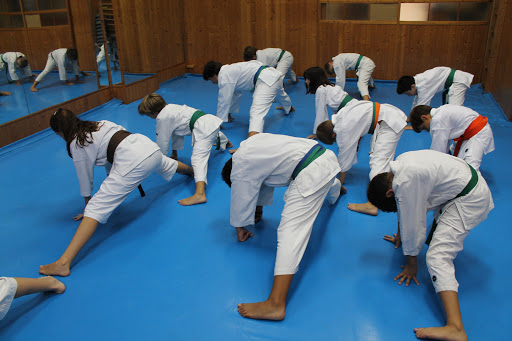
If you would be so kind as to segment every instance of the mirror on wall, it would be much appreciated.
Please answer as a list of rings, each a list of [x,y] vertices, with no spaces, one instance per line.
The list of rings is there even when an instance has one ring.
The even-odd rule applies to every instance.
[[[96,55],[96,59],[101,85],[117,84],[122,82],[121,69],[119,63],[119,57],[117,45],[117,40],[114,19],[113,5],[111,0],[99,0],[94,19],[94,29],[96,41],[95,45],[97,53]]]
[[[0,71],[0,91],[13,93],[13,96],[0,96],[0,124],[4,123],[87,94],[98,89],[98,85],[94,47],[92,43],[85,45],[84,41],[93,41],[92,37],[76,35],[71,24],[77,25],[87,24],[90,17],[90,9],[98,0],[84,0],[73,7],[74,13],[71,13],[68,0],[0,0],[0,54],[8,58],[24,55],[33,76],[29,75],[26,67],[22,68],[16,64],[10,69]],[[21,80],[21,85],[16,81],[10,82],[14,74]]]

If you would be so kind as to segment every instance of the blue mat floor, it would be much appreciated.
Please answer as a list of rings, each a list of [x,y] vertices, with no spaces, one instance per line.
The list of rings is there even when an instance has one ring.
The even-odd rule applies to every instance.
[[[263,301],[271,290],[276,247],[276,230],[284,204],[282,199],[285,189],[276,189],[273,207],[265,208],[263,220],[251,229],[255,237],[244,243],[237,243],[235,229],[229,225],[230,189],[220,178],[220,171],[230,154],[212,150],[209,166],[206,204],[182,208],[177,201],[194,194],[194,180],[178,174],[168,183],[155,174],[143,182],[147,196],[141,199],[135,190],[114,213],[106,225],[102,225],[74,262],[70,276],[62,279],[68,288],[64,294],[37,294],[16,299],[4,320],[0,321],[0,340],[344,340],[416,340],[412,328],[444,325],[442,306],[430,282],[425,263],[426,247],[418,257],[420,286],[400,286],[392,280],[400,271],[405,256],[381,237],[396,232],[396,215],[381,212],[376,218],[352,212],[345,207],[351,202],[364,202],[369,172],[368,155],[370,136],[365,136],[359,151],[359,163],[349,171],[346,181],[348,192],[332,207],[324,205],[315,223],[309,244],[289,293],[286,320],[279,322],[252,320],[239,317],[237,303]],[[0,149],[1,192],[2,196],[0,234],[3,255],[0,259],[0,276],[38,277],[38,266],[55,261],[67,247],[79,224],[71,219],[83,209],[76,173],[63,141],[58,136],[47,130]],[[470,340],[507,340],[512,306],[512,285],[510,240],[512,236],[507,210],[511,207],[509,174],[512,164],[508,147],[512,141],[512,125],[491,97],[476,84],[467,92],[466,105],[489,117],[495,137],[496,151],[484,157],[481,170],[491,189],[496,207],[486,221],[472,231],[455,263],[463,321]],[[272,107],[267,117],[265,131],[304,137],[310,134],[314,120],[314,95],[305,95],[304,83],[285,85],[296,111],[288,116]],[[218,87],[193,74],[162,83],[159,92],[168,103],[185,104],[212,113],[216,112]],[[126,105],[114,100],[82,115],[83,120],[112,120],[132,132],[142,133],[155,140],[155,121],[137,114],[138,101]],[[371,94],[373,100],[398,106],[408,114],[413,98],[395,94],[396,83],[381,81]],[[240,112],[233,123],[224,125],[224,132],[236,146],[247,136],[250,94],[244,94]],[[397,154],[430,146],[430,134],[406,131],[398,145]],[[191,146],[189,137],[178,159],[190,165]],[[105,177],[103,169],[96,168],[95,191]],[[355,82],[349,79],[346,90],[359,99]],[[441,97],[435,97],[433,107],[441,104]]]

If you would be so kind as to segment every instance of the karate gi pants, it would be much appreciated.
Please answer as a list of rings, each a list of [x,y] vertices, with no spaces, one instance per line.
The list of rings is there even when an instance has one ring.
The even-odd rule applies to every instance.
[[[8,312],[17,290],[17,282],[14,278],[8,277],[0,277],[0,320],[2,320]]]
[[[280,224],[277,230],[277,249],[274,275],[288,275],[296,273],[308,243],[311,233],[313,225],[325,199],[331,188],[336,186],[336,182],[333,178],[317,191],[307,197],[303,197],[299,192],[295,180],[291,182],[284,196],[285,205],[281,215],[281,219]],[[262,186],[258,200],[258,205],[270,205],[272,202],[273,187]]]
[[[373,63],[368,63],[366,66],[366,62],[365,64],[361,65],[357,73],[358,78],[357,82],[357,86],[361,96],[365,96],[365,95],[369,96],[369,90],[368,88],[370,84],[373,88],[374,87],[374,83],[372,77],[371,77],[373,72],[375,68],[375,64]]]
[[[207,174],[208,162],[212,147],[214,143],[217,143],[217,135],[220,139],[221,150],[225,150],[226,145],[228,141],[227,137],[221,132],[219,127],[214,132],[204,139],[194,142],[191,160],[192,167],[194,171],[194,178],[196,183],[202,181],[204,181],[207,185]]]
[[[289,114],[292,106],[290,98],[284,90],[283,86],[284,74],[271,86],[267,85],[264,81],[258,78],[253,96],[253,101],[250,110],[250,117],[249,132],[256,132],[260,133],[263,132],[264,123],[264,119],[270,108],[274,99],[282,106],[285,113]]]
[[[278,65],[274,68],[277,70],[281,72],[285,75],[289,77],[293,82],[297,81],[296,75],[292,69],[292,64],[293,66],[294,59],[292,54],[288,52],[285,52],[282,58],[277,64]]]
[[[382,120],[377,126],[372,137],[370,152],[370,180],[374,178],[378,174],[390,171],[390,161],[394,161],[396,147],[404,129],[397,133],[392,129]]]
[[[84,212],[84,216],[94,219],[100,223],[105,223],[113,212],[126,198],[132,190],[133,190],[147,178],[150,174],[155,172],[167,181],[170,181],[176,172],[178,165],[177,161],[165,156],[158,150],[144,160],[133,169],[123,176],[120,172],[116,170],[115,162],[108,176],[101,185],[99,190],[91,199],[87,205]]]
[[[458,83],[454,82],[449,88],[448,90],[447,101],[448,104],[458,105],[463,106],[465,99],[465,94],[467,90],[469,87],[466,85],[462,83]]]
[[[437,220],[438,224],[431,241],[426,256],[426,261],[431,280],[437,293],[444,291],[453,291],[458,292],[458,283],[455,277],[455,270],[453,262],[457,255],[463,248],[463,243],[470,231],[470,229],[487,218],[488,213],[494,206],[489,204],[490,192],[484,179],[479,173],[478,185],[467,195],[453,200],[442,207],[440,215],[437,210],[434,217],[438,216]],[[476,224],[468,229],[465,228],[464,222],[471,218],[474,224],[475,216],[477,220]]]
[[[37,77],[35,81],[40,83],[46,76],[46,75],[54,69],[57,65],[56,61],[54,59],[51,55],[51,54],[52,53],[48,54],[48,59],[45,67],[43,71]]]

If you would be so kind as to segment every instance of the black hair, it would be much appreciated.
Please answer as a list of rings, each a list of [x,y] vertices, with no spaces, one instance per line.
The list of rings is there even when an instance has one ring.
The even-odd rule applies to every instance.
[[[334,130],[334,126],[331,120],[327,120],[318,125],[316,132],[317,138],[322,142],[326,144],[331,145],[336,141],[333,137]]]
[[[99,122],[91,121],[84,121],[78,118],[74,113],[66,109],[60,108],[50,117],[50,126],[55,133],[62,133],[67,145],[68,156],[72,157],[70,150],[70,144],[76,137],[76,145],[83,147],[87,144],[93,143],[92,132],[98,131],[100,127]]]
[[[27,67],[29,63],[27,58],[24,56],[19,56],[17,59],[18,64],[19,68],[23,68]]]
[[[315,94],[319,86],[326,85],[335,86],[328,78],[325,72],[321,67],[316,66],[306,69],[303,75],[304,79],[309,79],[309,85],[305,83],[306,89],[306,93]]]
[[[231,180],[232,162],[232,158],[230,158],[226,163],[223,168],[222,171],[222,177],[225,183],[226,183],[230,188],[232,183]]]
[[[206,63],[203,70],[203,76],[204,80],[208,80],[213,77],[219,74],[220,70],[223,65],[220,63],[212,60]]]
[[[430,115],[430,113],[432,109],[432,107],[425,105],[420,105],[413,108],[409,116],[409,121],[414,131],[418,133],[421,132],[420,126],[424,123],[421,117],[424,115]]]
[[[391,184],[392,184],[389,180],[389,172],[387,173],[381,173],[375,176],[371,181],[368,187],[367,192],[368,201],[379,209],[385,212],[397,212],[397,206],[394,194],[391,198],[386,196],[387,191],[391,188]]]
[[[256,52],[259,50],[255,47],[251,46],[247,46],[244,50],[244,61],[249,61],[254,59],[254,56],[256,56]]]
[[[73,61],[78,60],[78,53],[76,49],[74,48],[68,48],[66,52],[66,56],[71,60]]]
[[[398,80],[397,85],[397,90],[396,90],[398,94],[403,94],[403,93],[412,89],[412,85],[415,84],[415,81],[414,77],[410,76],[403,76]]]
[[[327,62],[324,66],[324,69],[327,74],[332,75],[334,74],[333,66],[331,65],[331,61]]]

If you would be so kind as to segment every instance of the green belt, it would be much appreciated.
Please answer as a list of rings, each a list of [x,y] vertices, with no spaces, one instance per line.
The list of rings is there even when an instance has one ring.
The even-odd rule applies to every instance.
[[[340,105],[339,106],[337,110],[338,113],[342,108],[346,106],[346,104],[352,100],[353,98],[349,95],[347,94],[344,98]]]
[[[355,70],[357,71],[359,67],[360,61],[362,60],[363,56],[364,55],[360,55],[356,63]]]
[[[261,72],[262,71],[266,68],[270,67],[266,65],[262,65],[264,66],[260,66],[260,67],[256,73],[253,79],[253,85],[254,85],[253,89],[250,90],[250,92],[254,92],[257,80],[258,79]]]
[[[198,119],[203,116],[207,114],[200,110],[197,110],[192,116],[192,117],[189,123],[189,127],[191,132],[193,131],[194,127],[195,124]],[[218,134],[217,139],[217,143],[216,150],[219,150],[220,148],[220,137]]]
[[[467,195],[472,190],[475,188],[478,182],[478,174],[476,170],[470,165],[468,164],[470,168],[472,176],[469,182],[465,187],[454,199]],[[434,233],[437,227],[437,221],[434,219],[431,230],[428,237],[427,238],[425,244],[429,245],[432,239]]]
[[[443,92],[442,97],[443,105],[446,104],[447,104],[447,97],[450,86],[453,84],[454,76],[454,75],[456,71],[453,67],[445,83],[444,87],[445,91]]]
[[[286,51],[284,50],[282,50],[278,59],[277,63],[279,63],[279,62],[282,58],[284,54]]]
[[[372,119],[370,128],[368,133],[373,135],[374,131],[376,114],[376,104],[377,103],[373,102]]]
[[[194,127],[195,124],[198,119],[203,116],[207,114],[202,111],[198,110],[192,115],[192,117],[189,123],[189,127],[191,132],[193,131]]]
[[[1,61],[6,64],[7,64],[3,58],[3,54],[1,54],[0,57]]]
[[[298,176],[301,171],[309,165],[326,151],[326,148],[320,145],[321,144],[317,144],[311,148],[296,166],[292,174],[292,178],[294,181],[297,176]]]

